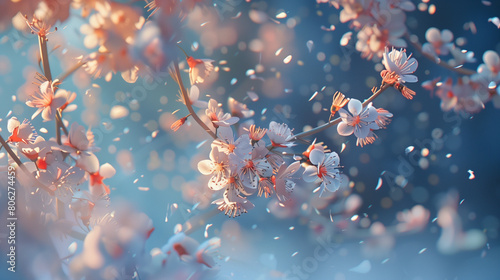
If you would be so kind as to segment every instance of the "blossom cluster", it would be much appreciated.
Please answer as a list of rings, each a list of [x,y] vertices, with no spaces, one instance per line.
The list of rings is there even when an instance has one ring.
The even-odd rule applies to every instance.
[[[364,0],[360,1],[350,0],[317,0],[318,3],[329,3],[337,9],[341,9],[340,14],[340,22],[345,23],[349,22],[351,28],[357,31],[357,35],[356,50],[360,52],[363,58],[379,60],[382,58],[385,48],[390,47],[404,48],[408,46],[406,42],[403,38],[407,30],[405,23],[406,19],[406,12],[415,10],[415,5],[410,0]]]

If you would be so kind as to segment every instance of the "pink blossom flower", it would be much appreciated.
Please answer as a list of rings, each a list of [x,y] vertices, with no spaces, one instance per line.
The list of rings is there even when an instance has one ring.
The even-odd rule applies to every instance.
[[[341,183],[341,179],[338,168],[339,168],[339,158],[337,153],[333,152],[326,154],[320,150],[314,149],[310,154],[310,160],[313,165],[307,166],[303,174],[304,181],[309,182],[314,182],[319,179],[321,180],[320,188],[321,187],[320,197],[322,196],[325,189],[331,192],[334,192],[339,189]]]
[[[220,126],[225,126],[227,127],[236,123],[239,121],[239,117],[233,117],[228,113],[223,114],[223,111],[218,105],[217,101],[214,99],[210,99],[208,104],[208,108],[206,110],[206,114],[212,122],[212,123],[216,129]]]
[[[84,127],[74,122],[71,126],[69,133],[67,138],[63,139],[63,145],[59,149],[70,154],[76,161],[76,166],[77,166],[91,173],[97,172],[99,168],[99,162],[97,157],[92,153],[101,150],[93,145],[93,135],[90,130],[86,132]]]
[[[388,48],[386,48],[383,57],[383,63],[387,71],[392,72],[399,76],[398,81],[403,83],[408,82],[417,82],[418,80],[416,76],[412,75],[416,70],[418,66],[418,63],[416,59],[406,55],[406,49],[397,50],[393,49],[389,52]]]
[[[44,170],[37,171],[36,177],[40,182],[51,190],[54,191],[56,196],[63,201],[67,203],[71,200],[74,191],[76,191],[76,186],[80,184],[85,174],[83,170],[77,167],[68,165],[64,166],[60,165],[59,166],[51,165]]]
[[[58,81],[57,79],[51,83],[47,81],[41,84],[39,90],[29,97],[26,103],[29,107],[39,108],[32,116],[33,120],[38,114],[42,113],[42,117],[45,121],[49,121],[53,119],[56,113],[57,109],[65,104],[67,100],[67,95],[66,91],[59,90],[55,95],[54,93],[55,89],[55,85]]]
[[[234,166],[235,174],[237,174],[239,179],[241,182],[244,189],[245,194],[248,195],[252,194],[257,188],[259,181],[259,179],[263,177],[267,178],[272,176],[273,172],[272,166],[267,160],[266,156],[269,150],[265,147],[255,147],[250,153],[246,152],[241,152],[237,149],[235,154],[228,155],[230,159]]]

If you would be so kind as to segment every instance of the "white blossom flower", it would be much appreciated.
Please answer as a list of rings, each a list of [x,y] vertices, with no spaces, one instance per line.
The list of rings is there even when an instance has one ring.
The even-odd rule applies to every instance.
[[[389,53],[389,48],[386,48],[383,57],[383,65],[385,66],[386,70],[392,73],[393,72],[399,76],[399,81],[404,83],[407,82],[417,82],[418,78],[414,75],[410,75],[415,72],[418,66],[418,63],[416,59],[406,55],[406,50],[402,49],[398,51],[393,48]]]
[[[234,169],[238,177],[241,182],[244,189],[244,194],[249,195],[253,193],[257,188],[260,178],[271,177],[273,173],[273,169],[271,165],[267,160],[266,156],[269,152],[266,147],[255,147],[251,153],[242,153],[238,152],[238,151],[234,154],[229,155],[230,160],[236,165]]]
[[[190,89],[188,93],[189,100],[193,106],[200,108],[207,108],[208,104],[208,102],[199,100],[200,91],[198,87],[195,85],[193,85]]]
[[[212,176],[207,186],[212,190],[219,190],[225,187],[228,183],[230,172],[229,160],[228,155],[223,152],[219,151],[218,147],[214,147],[211,151],[209,160],[203,160],[198,163],[198,168],[201,173],[205,175],[212,175]]]
[[[349,113],[343,109],[339,109],[339,113],[342,120],[337,127],[338,133],[343,136],[348,136],[354,133],[354,135],[359,139],[367,138],[371,130],[375,130],[379,129],[379,125],[374,121],[377,120],[378,114],[376,110],[373,106],[368,106],[363,109],[362,104],[359,100],[355,99],[351,99],[348,104]]]
[[[57,109],[65,104],[67,100],[67,92],[59,90],[55,94],[55,85],[59,80],[55,80],[51,83],[47,81],[41,84],[39,90],[30,96],[26,102],[26,104],[30,107],[38,108],[36,112],[32,116],[33,120],[38,114],[42,113],[42,117],[44,121],[49,121],[53,119],[56,113]]]
[[[203,83],[213,70],[214,68],[213,64],[214,60],[208,59],[195,59],[191,56],[187,57],[187,62],[189,66],[189,75],[192,86],[193,85],[197,83]]]
[[[208,104],[208,108],[206,110],[206,114],[212,122],[212,123],[216,129],[220,126],[225,126],[227,127],[236,123],[239,121],[239,117],[233,117],[228,113],[223,114],[223,111],[218,105],[217,101],[214,99],[210,99]]]
[[[248,154],[252,151],[252,147],[250,143],[250,139],[248,134],[244,134],[239,137],[236,141],[234,140],[233,131],[231,127],[227,127],[221,126],[217,130],[218,138],[214,140],[211,144],[212,148],[217,147],[220,151],[225,153],[229,155],[229,154],[234,153],[236,149],[240,154]]]
[[[67,165],[64,167],[60,165],[58,166],[54,165],[50,165],[44,170],[42,169],[38,171],[36,177],[40,182],[51,190],[54,191],[56,196],[64,202],[70,202],[74,191],[76,191],[76,186],[80,184],[85,174],[83,170],[77,167]]]
[[[288,166],[284,165],[286,164],[281,165],[277,173],[274,178],[274,187],[277,197],[279,201],[286,201],[290,199],[291,192],[292,192],[296,184],[291,178],[295,173],[299,171],[300,167],[300,161],[296,161]]]
[[[248,200],[240,195],[238,191],[234,186],[234,181],[225,191],[222,198],[216,200],[211,203],[218,205],[218,209],[223,212],[227,215],[233,218],[247,212],[255,206]],[[230,179],[234,180],[234,176]]]
[[[8,120],[7,126],[8,132],[12,134],[8,137],[7,142],[12,143],[24,143],[26,144],[31,143],[35,140],[37,135],[35,129],[31,124],[26,118],[21,124],[16,117],[13,117]]]
[[[320,198],[323,194],[325,187],[329,192],[334,192],[339,189],[341,183],[341,179],[338,168],[339,168],[339,158],[337,153],[333,152],[326,154],[320,150],[314,149],[310,154],[310,160],[313,165],[307,166],[303,174],[304,181],[309,182],[314,182],[318,179],[322,180],[320,186],[321,187]]]
[[[99,148],[93,145],[93,134],[89,131],[86,132],[84,127],[74,122],[71,126],[67,138],[63,139],[63,144],[60,148],[61,150],[69,153],[76,161],[76,166],[77,166],[91,173],[98,171],[99,167],[99,162],[97,158],[92,152],[99,151]]]
[[[274,121],[271,121],[269,125],[269,129],[267,132],[267,134],[270,140],[271,140],[271,144],[275,147],[291,147],[296,145],[292,142],[288,142],[293,138],[290,128],[288,128],[288,125],[284,123],[280,124]]]

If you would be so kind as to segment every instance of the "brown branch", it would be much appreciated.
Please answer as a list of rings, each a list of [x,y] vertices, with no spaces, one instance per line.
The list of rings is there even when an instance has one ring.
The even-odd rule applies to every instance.
[[[198,116],[194,110],[191,103],[190,103],[188,94],[186,89],[183,84],[178,64],[177,60],[175,63],[174,61],[174,66],[176,78],[175,79],[178,84],[183,98],[185,102],[184,102],[189,112],[193,118],[210,136],[215,139],[217,138],[216,134],[212,131],[208,127]]]
[[[44,76],[46,77],[50,84],[51,81],[52,83],[52,78],[48,57],[47,44],[47,40],[45,36],[38,36],[39,42],[40,51],[40,55],[43,67]]]

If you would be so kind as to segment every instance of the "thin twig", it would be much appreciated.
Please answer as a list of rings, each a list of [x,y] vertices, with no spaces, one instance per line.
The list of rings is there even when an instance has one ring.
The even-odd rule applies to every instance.
[[[41,183],[37,180],[35,178],[31,177],[32,175],[27,169],[16,154],[13,151],[0,134],[0,142],[1,144],[6,150],[10,156],[28,177],[35,181],[35,185],[38,187],[43,189],[53,196],[54,192]]]
[[[46,77],[49,82],[52,82],[52,77],[48,58],[47,45],[47,40],[45,36],[38,36],[39,42],[40,51],[40,55],[43,67],[44,76]]]
[[[68,76],[69,76],[76,71],[81,67],[87,63],[85,62],[79,62],[57,78],[61,84]]]
[[[405,36],[415,49],[425,57],[431,61],[444,68],[462,75],[466,75],[468,76],[476,74],[477,72],[473,70],[465,68],[462,67],[458,68],[452,66],[446,62],[434,56],[423,51],[422,45],[417,41],[412,40],[411,36],[407,33],[406,32]]]
[[[175,73],[177,77],[176,76],[176,81],[178,84],[181,91],[181,93],[185,102],[184,102],[188,110],[193,118],[210,136],[215,139],[217,138],[216,134],[212,131],[208,127],[198,116],[194,110],[191,103],[190,103],[188,94],[186,89],[183,84],[178,64],[177,60],[174,64]]]
[[[340,117],[331,121],[312,129],[304,132],[299,133],[293,136],[294,137],[290,140],[295,140],[302,139],[320,132],[337,124],[340,123],[341,119]],[[363,108],[364,108],[384,91],[388,88],[392,86],[388,84],[385,84],[362,103]]]

